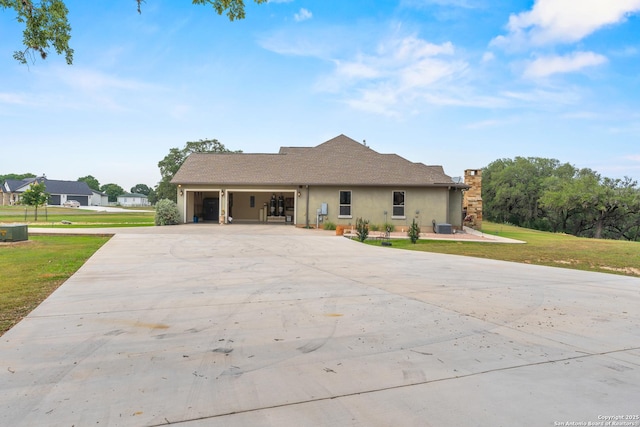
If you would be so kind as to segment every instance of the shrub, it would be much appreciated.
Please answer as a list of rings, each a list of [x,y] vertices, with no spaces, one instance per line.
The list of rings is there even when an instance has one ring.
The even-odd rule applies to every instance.
[[[414,218],[412,222],[412,223],[407,233],[412,243],[415,244],[419,238],[420,234],[420,229],[418,225],[415,220]]]
[[[325,223],[324,221],[323,228],[325,230],[336,230],[336,224],[330,221],[326,221]]]
[[[178,208],[176,203],[168,199],[162,199],[156,203],[155,224],[159,226],[166,225],[174,225],[179,224],[180,220],[180,216]]]
[[[376,224],[370,224],[369,226],[369,230],[372,231],[380,231],[380,226]]]
[[[386,223],[384,224],[383,225],[384,231],[394,232],[395,230],[395,225],[391,223]]]
[[[356,231],[359,242],[363,242],[367,239],[369,230],[369,220],[363,220],[362,218],[358,218],[356,222]]]

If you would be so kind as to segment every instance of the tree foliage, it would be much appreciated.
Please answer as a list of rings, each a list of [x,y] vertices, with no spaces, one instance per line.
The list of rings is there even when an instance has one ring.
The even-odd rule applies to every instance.
[[[193,153],[217,153],[232,152],[216,139],[201,139],[197,141],[190,141],[185,143],[185,147],[181,149],[175,148],[171,148],[169,152],[158,164],[161,176],[161,180],[155,189],[155,196],[157,200],[166,199],[177,201],[177,188],[171,181],[188,156]]]
[[[36,175],[31,173],[19,174],[10,173],[5,175],[0,175],[0,184],[5,182],[7,180],[17,180],[19,181],[28,178],[36,178]]]
[[[125,193],[124,189],[118,185],[113,183],[108,183],[110,184],[105,184],[100,187],[100,191],[108,195],[108,202],[117,202],[117,197]]]
[[[636,240],[640,240],[640,189],[636,181],[629,178],[613,179],[601,176],[591,169],[578,169],[567,163],[562,164],[555,159],[529,158],[517,157],[513,160],[507,159],[496,160],[483,170],[483,189],[484,217],[491,221],[511,223],[520,226],[548,231],[562,232],[585,237]]]
[[[0,0],[0,8],[13,10],[16,14],[16,19],[19,23],[24,24],[23,37],[24,49],[14,52],[14,58],[23,64],[27,63],[28,58],[39,56],[43,59],[47,57],[52,46],[59,55],[64,54],[67,64],[72,64],[74,51],[68,44],[71,37],[71,26],[68,19],[68,10],[64,0]],[[191,0],[194,5],[211,5],[219,15],[225,14],[232,21],[245,18],[245,6],[243,0]],[[142,4],[146,0],[134,0],[137,4],[137,12],[142,13]],[[268,0],[254,0],[256,4],[264,3]]]
[[[44,182],[39,182],[35,181],[30,184],[29,188],[22,193],[20,199],[20,203],[26,205],[35,207],[35,219],[37,222],[38,214],[38,207],[45,205],[48,201],[50,194],[46,192],[46,186]]]
[[[148,196],[152,190],[152,188],[151,188],[145,184],[137,184],[133,187],[131,187],[130,192],[136,194],[141,194],[146,195]]]
[[[0,0],[0,8],[15,10],[17,22],[24,24],[23,37],[24,49],[14,52],[13,57],[21,63],[26,64],[28,59],[31,54],[40,56],[42,60],[47,58],[50,47],[54,48],[57,54],[64,54],[67,64],[73,64],[73,49],[68,45],[71,37],[71,28],[68,18],[68,10],[63,0],[43,0],[36,2],[29,0]]]
[[[80,182],[86,182],[89,187],[90,188],[97,191],[100,191],[100,184],[98,180],[94,177],[91,175],[86,175],[88,176],[78,178],[77,181]]]

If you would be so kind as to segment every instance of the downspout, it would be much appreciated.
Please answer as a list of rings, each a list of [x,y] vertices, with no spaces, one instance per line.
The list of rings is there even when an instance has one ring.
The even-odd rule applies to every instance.
[[[306,220],[306,227],[308,230],[309,226],[309,208],[310,190],[309,185],[306,185],[306,212],[305,216]]]
[[[452,224],[450,214],[450,195],[451,187],[447,187],[446,200],[446,218],[447,218],[446,222],[450,224]]]

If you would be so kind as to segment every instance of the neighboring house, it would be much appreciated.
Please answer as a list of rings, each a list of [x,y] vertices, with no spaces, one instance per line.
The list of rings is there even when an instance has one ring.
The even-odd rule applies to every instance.
[[[21,180],[5,180],[5,181],[0,188],[1,194],[0,204],[5,206],[17,204],[20,196],[18,189],[23,187],[23,186],[32,182],[37,178],[28,178]]]
[[[143,194],[133,193],[126,193],[117,197],[117,203],[122,206],[127,206],[131,207],[138,206],[151,206],[147,196]]]
[[[46,192],[50,194],[48,204],[61,206],[68,200],[75,200],[79,202],[81,206],[88,206],[93,193],[86,182],[71,181],[51,180],[45,177],[39,177],[35,178],[29,178],[22,180],[7,180],[3,185],[3,204],[18,204],[21,193],[28,189],[31,183],[35,181],[45,183]]]
[[[430,166],[409,161],[395,154],[381,154],[350,138],[341,135],[315,147],[282,147],[278,154],[210,153],[194,153],[187,158],[171,182],[178,186],[177,203],[184,223],[200,220],[227,223],[230,215],[234,222],[288,222],[300,226],[314,226],[326,221],[344,225],[355,225],[357,218],[363,218],[376,225],[391,224],[401,228],[410,225],[415,218],[424,231],[434,223],[449,224],[455,229],[462,227],[462,192],[469,186],[455,181],[445,174],[441,166]]]
[[[91,188],[92,194],[90,201],[90,205],[93,206],[109,206],[108,195],[102,192],[92,189]]]

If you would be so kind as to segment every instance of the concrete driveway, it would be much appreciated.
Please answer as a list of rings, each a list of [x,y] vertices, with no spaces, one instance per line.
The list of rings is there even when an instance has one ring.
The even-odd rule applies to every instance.
[[[640,425],[640,280],[628,277],[368,246],[323,232],[283,227],[198,225],[122,230],[36,310],[0,339],[0,426],[150,426],[170,424],[188,426],[499,426]]]

